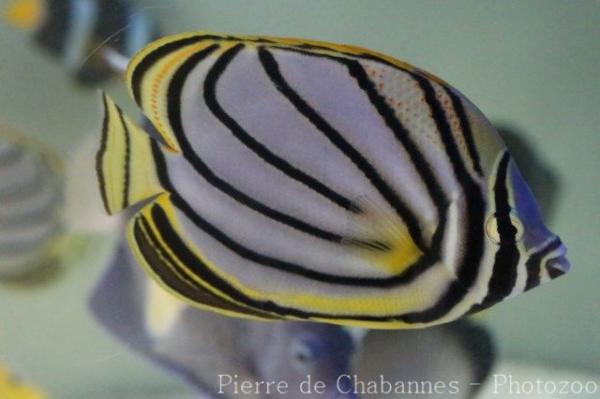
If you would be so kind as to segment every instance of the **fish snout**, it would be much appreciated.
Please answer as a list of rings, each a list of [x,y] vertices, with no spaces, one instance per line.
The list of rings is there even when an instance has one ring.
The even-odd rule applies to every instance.
[[[549,275],[552,279],[556,278],[566,273],[571,269],[571,265],[569,261],[563,253],[561,255],[554,257],[548,259],[545,264],[546,269]]]

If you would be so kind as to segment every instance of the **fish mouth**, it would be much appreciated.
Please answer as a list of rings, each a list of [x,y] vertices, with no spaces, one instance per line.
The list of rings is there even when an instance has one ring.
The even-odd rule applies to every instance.
[[[566,249],[563,244],[559,249],[547,259],[545,263],[545,267],[550,277],[553,279],[562,275],[568,272],[571,268],[571,264],[566,257]]]

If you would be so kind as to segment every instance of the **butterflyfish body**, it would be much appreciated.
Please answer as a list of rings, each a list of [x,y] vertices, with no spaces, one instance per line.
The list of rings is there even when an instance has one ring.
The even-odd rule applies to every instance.
[[[158,37],[156,24],[150,14],[130,0],[12,0],[6,12],[8,22],[19,28],[33,31],[36,44],[60,60],[62,64],[72,75],[77,82],[83,85],[92,85],[111,77],[116,72],[103,51],[107,49],[130,57],[148,43]]]
[[[160,141],[150,137],[105,94],[101,148],[97,155],[97,170],[104,202],[110,214],[136,204],[143,204],[128,223],[128,240],[140,264],[160,285],[195,306],[227,314],[262,319],[296,319],[375,328],[418,328],[447,322],[492,305],[567,272],[569,267],[562,242],[544,226],[537,204],[495,129],[471,102],[441,79],[392,57],[361,48],[307,40],[263,37],[240,37],[206,33],[190,33],[161,38],[138,53],[129,64],[126,78],[130,94],[160,134]]]

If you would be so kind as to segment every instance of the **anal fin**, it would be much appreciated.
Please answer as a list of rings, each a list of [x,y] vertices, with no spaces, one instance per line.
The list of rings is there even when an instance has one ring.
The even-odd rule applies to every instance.
[[[167,194],[163,194],[145,206],[128,222],[128,241],[137,261],[160,287],[166,290],[180,300],[195,307],[229,316],[265,321],[279,319],[278,315],[252,308],[233,300],[205,282],[200,281],[190,274],[189,265],[186,265],[172,249],[163,237],[163,231],[156,226],[152,216],[152,211],[156,206],[161,209],[170,208]],[[172,217],[172,209],[166,212]]]

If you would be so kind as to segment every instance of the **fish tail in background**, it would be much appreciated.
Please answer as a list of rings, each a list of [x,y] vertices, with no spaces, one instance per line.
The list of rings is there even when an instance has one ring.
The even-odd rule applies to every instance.
[[[462,344],[465,351],[472,360],[473,384],[470,385],[471,391],[471,396],[475,397],[482,387],[482,383],[486,381],[490,374],[496,362],[497,352],[492,333],[481,325],[472,322],[468,320],[460,320],[452,324],[454,327],[454,332],[456,336]]]
[[[102,56],[105,60],[108,66],[113,69],[114,72],[121,75],[125,75],[126,71],[130,58],[122,54],[111,48],[105,48],[102,52]]]
[[[77,80],[84,85],[93,85],[116,74],[121,75],[123,72],[122,68],[115,68],[115,64],[108,60],[104,51],[109,49],[128,58],[160,35],[160,31],[151,15],[132,1],[126,0],[85,0],[97,4],[92,35],[84,54],[80,54],[76,76]]]
[[[150,279],[146,279],[146,289],[147,305],[145,308],[145,315],[146,329],[152,338],[157,339],[165,335],[173,326],[179,318],[187,304],[160,287],[157,283]]]
[[[105,112],[102,129],[101,146],[96,156],[96,169],[103,201],[106,211],[110,214],[115,214],[132,205],[164,192],[154,168],[150,166],[154,164],[152,152],[152,138],[129,118],[122,111],[106,94],[102,94],[102,100]]]
[[[356,373],[362,381],[383,379],[392,383],[399,381],[446,381],[451,383],[447,385],[445,393],[436,389],[436,393],[413,392],[401,397],[451,397],[459,399],[475,399],[481,387],[485,385],[495,363],[496,352],[493,337],[485,327],[463,319],[451,323],[422,330],[403,330],[391,331],[371,330],[365,337],[355,363]],[[362,398],[377,398],[390,396],[378,392],[371,394],[362,391]]]
[[[57,58],[78,83],[84,86],[93,86],[115,75],[122,73],[122,68],[115,69],[115,65],[104,55],[104,50],[110,49],[129,58],[145,45],[159,36],[160,31],[152,16],[142,7],[129,0],[15,0],[5,9],[5,19],[12,25],[18,28],[33,31],[36,44],[54,57]]]

